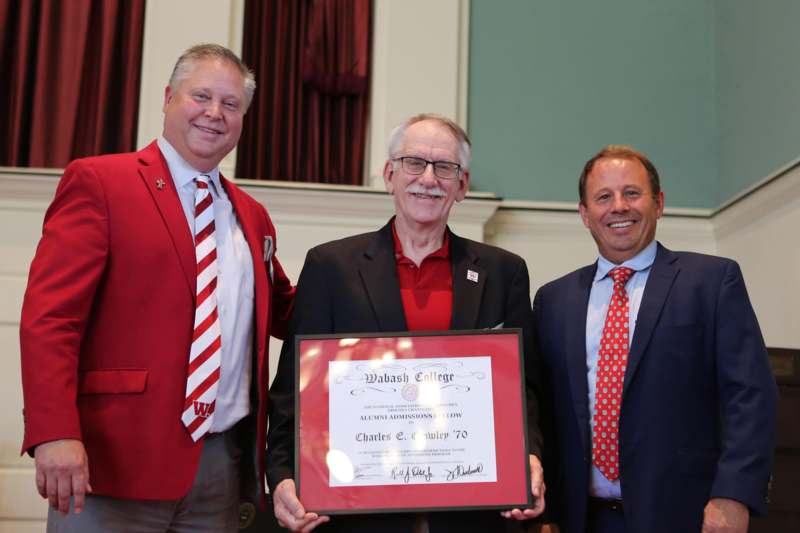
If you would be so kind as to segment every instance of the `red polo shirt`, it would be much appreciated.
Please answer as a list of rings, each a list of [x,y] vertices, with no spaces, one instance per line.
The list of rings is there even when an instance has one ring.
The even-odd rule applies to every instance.
[[[397,271],[402,301],[408,330],[446,330],[450,328],[452,313],[452,271],[449,250],[449,235],[445,232],[441,247],[424,258],[418,268],[414,262],[403,255],[402,245],[398,238],[394,224],[392,224]]]

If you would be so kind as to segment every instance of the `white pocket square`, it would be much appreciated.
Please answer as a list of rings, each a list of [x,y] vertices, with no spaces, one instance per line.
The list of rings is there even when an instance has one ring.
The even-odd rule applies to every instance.
[[[272,236],[264,236],[264,262],[268,264],[268,270],[271,283],[274,282],[274,269],[272,259],[274,251],[274,247],[273,240]]]

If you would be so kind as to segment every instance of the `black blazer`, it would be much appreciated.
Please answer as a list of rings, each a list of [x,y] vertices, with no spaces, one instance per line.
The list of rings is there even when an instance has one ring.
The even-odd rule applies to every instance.
[[[291,334],[310,334],[407,331],[397,275],[391,221],[379,231],[358,235],[317,246],[308,252],[300,277],[291,328]],[[534,392],[538,386],[538,368],[530,354],[532,343],[532,325],[528,271],[525,263],[520,257],[499,248],[462,238],[449,232],[453,280],[452,330],[503,327],[523,328],[527,389],[529,451],[539,457],[542,441],[538,423],[538,408]],[[294,477],[294,343],[292,337],[284,343],[276,376],[270,391],[270,405],[267,462],[267,477],[271,490],[283,479]],[[489,513],[433,513],[430,520],[432,533],[439,515],[468,515],[463,526],[476,531],[487,531],[486,527],[504,527],[493,523],[500,513],[493,511]],[[391,525],[397,531],[409,531],[411,515],[392,515],[391,521],[375,516],[350,519],[363,521],[365,528],[380,524],[384,532]],[[478,272],[478,283],[467,279],[467,269]],[[448,522],[443,531],[456,526],[457,517],[448,516]],[[479,514],[491,517],[492,524],[480,524]],[[334,517],[330,525],[343,524],[345,517]],[[347,531],[359,529],[354,523],[348,523]]]
[[[738,264],[728,259],[686,252],[673,252],[660,245],[645,287],[625,373],[620,420],[620,477],[627,532],[700,532],[704,506],[711,497],[724,497],[742,501],[755,513],[764,513],[774,440],[776,409],[776,386],[769,367],[763,340]],[[547,514],[560,523],[562,533],[584,533],[591,461],[591,437],[585,341],[587,306],[596,267],[594,263],[541,287],[534,301],[536,345],[544,364],[545,395],[543,399],[547,447],[544,466],[547,483]]]

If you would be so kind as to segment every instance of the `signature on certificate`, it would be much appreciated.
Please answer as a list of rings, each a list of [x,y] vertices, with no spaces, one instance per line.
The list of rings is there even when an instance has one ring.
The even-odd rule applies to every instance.
[[[475,465],[457,465],[452,470],[448,469],[444,469],[447,473],[446,478],[447,481],[452,481],[459,478],[467,477],[482,473],[484,468],[482,463],[478,463]]]
[[[413,479],[421,479],[428,482],[433,478],[433,474],[431,470],[430,466],[397,466],[392,468],[390,475],[393,480],[402,479],[404,483],[408,483]]]

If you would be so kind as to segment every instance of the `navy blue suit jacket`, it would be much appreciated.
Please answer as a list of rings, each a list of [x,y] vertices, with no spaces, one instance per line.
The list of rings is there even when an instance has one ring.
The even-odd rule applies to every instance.
[[[660,245],[644,291],[625,374],[620,421],[620,454],[621,486],[627,532],[700,532],[705,504],[712,497],[726,497],[745,503],[754,513],[765,513],[774,439],[777,390],[768,363],[764,342],[737,263],[727,259],[687,252],[673,252]],[[591,461],[591,438],[585,339],[588,300],[596,267],[594,263],[541,287],[534,300],[535,343],[544,366],[545,396],[543,400],[548,513],[564,533],[584,533]]]

